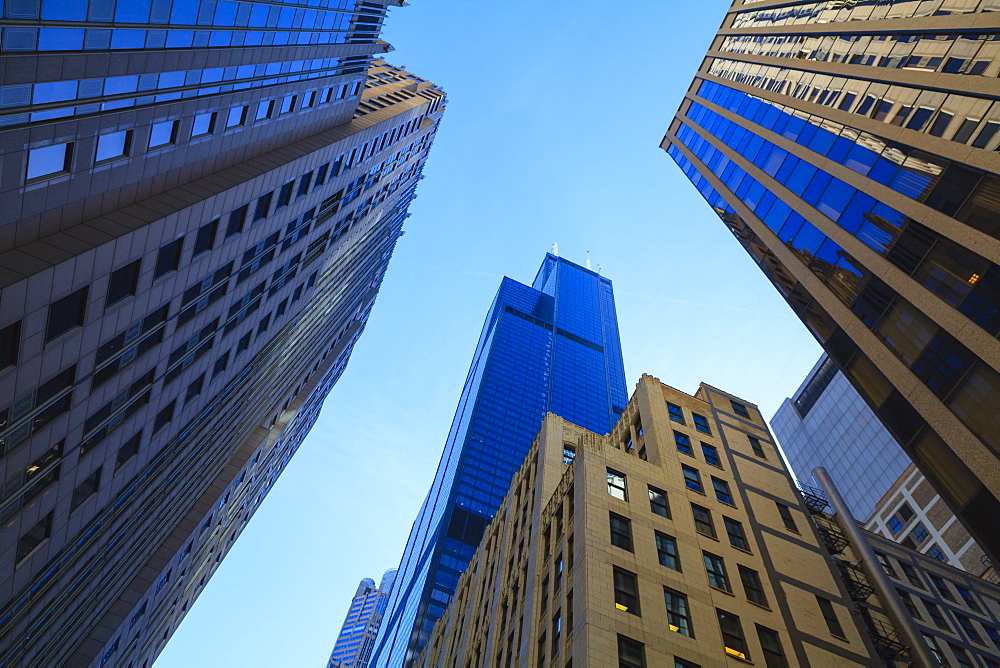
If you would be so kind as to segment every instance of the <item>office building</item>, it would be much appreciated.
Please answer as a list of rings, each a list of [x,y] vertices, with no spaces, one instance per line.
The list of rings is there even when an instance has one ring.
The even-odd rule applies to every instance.
[[[855,517],[865,520],[871,516],[882,496],[911,463],[910,459],[829,357],[824,354],[793,396],[785,400],[770,421],[770,425],[785,455],[794,476],[801,483],[815,486],[811,471],[818,466],[824,466],[836,481]]]
[[[920,650],[928,657],[936,649],[942,665],[995,666],[1000,654],[996,619],[1000,613],[1000,588],[856,528],[863,544],[879,551],[870,558],[875,568],[891,569],[892,584],[872,581],[858,561],[863,549],[856,547],[821,493],[799,494],[755,405],[704,383],[693,397],[644,375],[617,426],[609,435],[594,434],[550,413],[450,602],[416,665],[530,666],[541,665],[706,668],[735,660],[775,668],[793,666],[906,666]],[[948,662],[976,656],[984,663]]]
[[[411,665],[454,592],[455,585],[504,497],[511,480],[532,443],[546,412],[553,412],[600,434],[611,430],[627,399],[611,281],[588,269],[548,253],[530,287],[504,277],[487,317],[432,486],[411,531],[371,662],[377,667]]]
[[[661,145],[691,180],[964,525],[995,561],[1000,554],[1000,536],[994,528],[1000,514],[1000,259],[1000,109],[994,85],[1000,60],[994,55],[1000,6],[993,0],[961,0],[828,2],[770,0],[733,3]]]
[[[366,668],[368,664],[396,573],[394,568],[384,574],[380,584],[376,587],[374,580],[366,578],[361,581],[349,609],[328,663],[328,668]]]
[[[342,372],[373,305],[443,110],[444,95],[435,85],[372,58],[389,47],[376,38],[388,5],[399,2],[333,2],[297,7],[254,2],[64,3],[43,1],[5,10],[0,148],[3,152],[0,204],[0,431],[4,485],[0,517],[0,665],[149,667],[313,424],[323,399]]]

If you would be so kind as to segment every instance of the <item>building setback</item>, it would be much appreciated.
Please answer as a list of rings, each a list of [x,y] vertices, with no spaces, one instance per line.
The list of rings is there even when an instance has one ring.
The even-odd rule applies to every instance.
[[[3,25],[4,52],[0,141],[4,173],[0,183],[0,463],[5,482],[0,509],[0,665],[150,666],[315,421],[324,398],[341,374],[373,306],[443,110],[445,94],[429,82],[371,58],[389,47],[376,37],[389,2],[337,2],[299,8],[260,3],[104,3],[48,5],[25,7],[24,21]]]
[[[862,599],[863,573],[849,580],[833,565],[853,556],[846,538],[827,548],[839,531],[823,496],[799,494],[755,405],[703,383],[693,397],[643,375],[615,430],[604,437],[550,414],[469,566],[417,665],[531,666],[564,665],[695,668],[724,665],[730,659],[766,666],[905,665],[909,658],[879,596],[870,588]],[[933,590],[936,576],[950,597],[938,609],[953,624],[947,633],[923,625],[921,629],[940,641],[943,654],[954,648],[992,661],[1000,657],[985,641],[997,629],[1000,589],[887,541],[874,539],[886,561],[910,581],[897,583],[902,591],[918,589],[928,603],[945,598]],[[963,635],[966,621],[978,635]]]
[[[350,606],[330,657],[327,668],[366,668],[368,664],[397,570],[391,569],[384,574],[378,587],[371,578],[366,578],[361,581]]]
[[[996,85],[1000,62],[994,46],[1000,23],[995,0],[967,0],[822,2],[777,0],[735,1],[661,145],[688,176],[986,552],[996,560],[1000,554],[995,518],[1000,516],[1000,250],[1000,116]]]
[[[448,603],[459,578],[506,493],[512,476],[519,469],[546,412],[556,412],[601,434],[611,430],[627,399],[611,280],[567,260],[547,254],[531,287],[505,277],[488,314],[435,477],[411,531],[371,661],[376,667],[412,665]]]

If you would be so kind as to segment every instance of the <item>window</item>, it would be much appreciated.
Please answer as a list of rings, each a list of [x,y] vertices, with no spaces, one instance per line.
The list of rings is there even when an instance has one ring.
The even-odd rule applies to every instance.
[[[297,95],[289,95],[282,99],[279,111],[279,115],[284,114],[291,113],[294,109],[296,99]]]
[[[303,109],[313,107],[316,101],[317,91],[311,91],[305,94],[302,106]]]
[[[750,551],[750,547],[742,524],[738,521],[727,517],[723,517],[726,530],[731,545],[739,550]]]
[[[176,400],[173,400],[163,409],[156,415],[153,426],[152,431],[154,434],[171,422],[173,418]]]
[[[15,563],[19,563],[27,557],[51,535],[53,513],[51,510],[46,516],[24,534],[19,540],[17,545]]]
[[[966,650],[949,642],[949,646],[956,658],[957,662],[959,668],[975,668],[969,655]]]
[[[891,577],[898,579],[898,575],[893,568],[888,556],[879,552],[875,552],[877,558],[884,571]]]
[[[640,616],[640,610],[637,579],[635,574],[614,566],[614,591],[616,608],[634,615]]]
[[[209,135],[214,131],[217,113],[215,112],[195,115],[191,137],[197,137]]]
[[[212,379],[218,375],[223,372],[227,368],[229,359],[230,352],[227,351],[219,357],[214,364],[212,374]]]
[[[716,497],[721,502],[730,505],[735,505],[733,499],[729,486],[727,482],[717,478],[713,477],[711,478]]]
[[[631,552],[633,551],[631,524],[629,519],[614,513],[610,513],[611,544]]]
[[[214,242],[218,228],[219,219],[215,220],[202,226],[197,231],[191,257],[195,257],[214,248]]]
[[[733,411],[739,416],[744,418],[749,419],[750,417],[747,407],[743,404],[734,400],[730,400]]]
[[[290,181],[282,186],[279,193],[276,205],[276,210],[286,206],[290,203],[294,185],[294,181]]]
[[[694,452],[689,437],[685,434],[674,431],[673,433],[677,450],[685,454],[693,456]]]
[[[249,205],[244,205],[230,212],[225,235],[227,239],[242,232],[249,209]]]
[[[97,163],[127,156],[130,148],[132,134],[130,130],[125,130],[98,136],[95,161]]]
[[[165,121],[152,124],[150,134],[148,148],[152,149],[174,144],[176,142],[178,122],[175,120],[170,121]]]
[[[275,313],[275,320],[276,320],[283,316],[287,309],[288,301],[287,297],[281,301],[278,306]]]
[[[88,288],[85,287],[52,303],[49,308],[46,335],[46,343],[75,328],[83,325],[85,316]]]
[[[897,512],[899,516],[904,522],[908,522],[912,518],[914,514],[910,506],[904,501]]]
[[[659,562],[663,566],[680,572],[681,570],[677,546],[675,538],[659,532],[655,532],[655,539]]]
[[[702,442],[701,447],[706,463],[720,468],[722,467],[717,448],[706,443]]]
[[[943,550],[936,544],[933,544],[929,547],[928,547],[925,553],[928,556],[943,563],[947,563],[947,557]]]
[[[296,197],[301,197],[308,194],[312,179],[313,172],[310,171],[302,176],[299,181],[299,185],[297,191]]]
[[[19,348],[21,320],[0,329],[0,370],[17,364]]]
[[[165,275],[178,269],[184,241],[183,236],[161,247],[158,252],[156,263],[154,269],[153,279],[155,280]]]
[[[940,609],[935,603],[922,599],[921,599],[928,614],[937,627],[951,632],[950,624],[949,626]]]
[[[714,538],[717,538],[711,513],[708,509],[692,504],[692,508],[696,531],[701,534]]]
[[[251,336],[250,331],[238,340],[235,355],[237,355],[249,348]]]
[[[675,664],[674,668],[701,668],[700,664],[697,664],[680,658],[675,656],[674,659]]]
[[[668,402],[667,405],[670,419],[681,424],[685,424],[685,421],[682,409],[680,406]]]
[[[704,493],[703,486],[701,481],[699,472],[695,469],[686,465],[682,465],[683,475],[686,487],[691,490],[701,493]]]
[[[667,613],[668,626],[669,630],[694,638],[692,621],[688,604],[687,596],[674,590],[664,587],[664,594]]]
[[[625,474],[620,473],[608,467],[607,472],[607,477],[608,491],[609,495],[627,502],[626,478]]]
[[[739,617],[730,613],[717,609],[717,615],[724,642],[725,650],[726,654],[745,661],[750,661],[748,649],[742,629]]]
[[[652,486],[648,486],[648,490],[651,512],[665,518],[670,519],[671,515],[667,496],[665,491]]]
[[[563,464],[568,465],[572,464],[574,460],[576,455],[576,451],[575,446],[569,444],[565,444],[563,450]]]
[[[766,668],[788,668],[789,664],[783,651],[779,633],[772,629],[756,624],[757,633],[764,656]]]
[[[938,576],[932,573],[928,573],[928,577],[934,585],[938,592],[945,600],[954,601],[952,594],[945,581]],[[894,572],[889,574],[895,576]]]
[[[706,417],[695,413],[692,413],[694,424],[697,431],[706,434],[711,435],[711,430],[708,421]]]
[[[116,471],[138,453],[141,441],[142,434],[142,430],[140,430],[119,447],[117,454],[115,468]]]
[[[798,533],[797,527],[789,507],[777,501],[776,504],[779,514],[786,529],[793,532]]]
[[[243,125],[246,121],[248,113],[248,106],[243,106],[235,108],[229,110],[227,115],[225,128],[228,129],[234,127]]]
[[[716,555],[707,552],[703,552],[703,556],[708,576],[709,584],[713,587],[727,592],[732,594],[732,589],[725,567],[723,559]]]
[[[922,522],[918,522],[914,527],[911,534],[917,542],[921,543],[925,541],[930,535],[929,531],[927,530],[925,526]]]
[[[273,194],[274,193],[270,192],[258,197],[257,202],[256,202],[253,220],[255,222],[266,218],[268,214]]]
[[[889,529],[894,536],[899,534],[905,527],[904,523],[897,516],[893,515],[889,520],[887,524]]]
[[[135,295],[138,282],[141,264],[141,259],[114,271],[110,275],[105,304],[106,308],[131,296]]]
[[[617,636],[618,644],[619,668],[645,668],[646,664],[643,644],[620,634]]]
[[[969,590],[955,584],[955,588],[966,605],[969,609],[975,612],[982,612],[980,607]]]
[[[83,502],[96,493],[99,488],[102,468],[98,467],[95,471],[76,487],[72,495],[70,511],[71,513],[77,509]]]
[[[194,381],[189,385],[186,391],[184,401],[185,404],[201,394],[205,378],[205,374],[203,373]]]
[[[915,568],[911,564],[900,561],[900,566],[908,581],[913,585],[922,589],[925,588]]]
[[[998,649],[1000,649],[1000,631],[992,627],[984,625],[983,626],[985,631],[991,640]]]
[[[757,438],[751,436],[747,436],[749,441],[753,452],[755,456],[762,458],[766,458],[764,451],[760,442]]]
[[[935,637],[925,633],[920,634],[923,636],[936,662],[943,666],[947,666],[948,662],[941,650],[937,642]]]
[[[835,637],[846,638],[842,628],[837,617],[831,601],[825,598],[816,595],[817,602],[828,627],[829,632]]]
[[[896,588],[897,595],[898,595],[912,616],[918,620],[922,620],[922,617],[912,598],[908,592],[902,589]]]
[[[27,181],[35,180],[70,172],[73,143],[62,143],[28,150]]]
[[[255,120],[259,121],[271,118],[274,107],[274,100],[267,100],[259,103],[255,113]]]
[[[738,564],[738,568],[745,593],[749,601],[763,607],[768,607],[768,604],[765,591],[757,571]]]
[[[971,619],[963,615],[955,613],[955,616],[960,626],[972,642],[982,645],[985,644],[982,638]]]

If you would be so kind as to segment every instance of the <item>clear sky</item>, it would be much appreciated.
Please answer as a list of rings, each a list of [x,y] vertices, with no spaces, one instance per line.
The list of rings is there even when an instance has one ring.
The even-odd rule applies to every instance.
[[[392,9],[382,36],[397,48],[387,59],[445,87],[450,100],[418,193],[371,318],[344,376],[331,392],[317,424],[162,653],[155,668],[227,667],[324,667],[358,582],[397,565],[414,517],[432,479],[486,313],[504,274],[528,284],[554,241],[564,257],[582,264],[588,255],[614,283],[629,391],[644,371],[691,394],[703,380],[759,404],[767,417],[796,389],[821,350],[760,270],[658,145],[730,3],[726,0],[500,0],[415,0],[407,7]]]

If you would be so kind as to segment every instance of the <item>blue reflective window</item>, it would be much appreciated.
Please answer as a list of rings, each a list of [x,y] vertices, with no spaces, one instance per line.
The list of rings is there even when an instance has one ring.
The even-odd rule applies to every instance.
[[[824,191],[816,204],[816,208],[822,213],[836,221],[847,207],[856,189],[838,179],[832,179]]]
[[[898,170],[899,166],[898,164],[880,156],[868,174],[869,178],[886,186]]]
[[[855,236],[861,241],[880,254],[884,254],[893,239],[893,235],[883,229],[875,224],[870,220],[866,220],[858,231]]]
[[[852,234],[856,233],[864,221],[864,215],[871,211],[877,201],[874,198],[858,190],[839,218],[837,219],[840,226]]]
[[[42,0],[41,19],[46,20],[81,21],[87,21],[87,11],[88,5],[87,0]]]
[[[842,162],[843,165],[862,175],[867,175],[879,157],[875,152],[859,144],[854,144]]]
[[[56,82],[36,83],[33,88],[32,99],[32,103],[37,104],[70,100],[76,98],[77,92],[77,81],[58,81]]]
[[[828,151],[832,148],[833,144],[837,137],[828,131],[823,129],[818,129],[808,144],[808,148],[822,155],[826,155]]]
[[[794,250],[798,251],[800,255],[807,258],[811,257],[815,254],[826,237],[819,229],[807,221],[804,221],[802,227],[789,244]]]
[[[802,199],[810,204],[815,205],[818,201],[820,196],[831,182],[833,177],[823,171],[818,170],[806,189],[802,194]]]
[[[797,195],[802,195],[817,171],[816,167],[804,161],[800,161],[784,184],[790,190]]]
[[[131,132],[126,130],[98,136],[96,155],[95,161],[99,162],[125,156],[128,152]]]
[[[801,215],[793,211],[784,224],[778,232],[779,239],[788,244],[797,234],[806,220]]]
[[[783,201],[777,200],[768,212],[762,219],[772,231],[776,233],[779,231],[791,213],[791,207]]]
[[[196,25],[198,12],[200,4],[200,0],[173,0],[173,3],[171,12],[170,23],[174,25]]]
[[[802,131],[806,126],[806,122],[804,118],[796,116],[789,120],[782,134],[782,136],[794,141],[798,139]]]
[[[838,137],[834,143],[833,147],[828,151],[827,156],[829,159],[839,164],[842,164],[851,150],[856,144],[851,140],[844,137]]]
[[[166,121],[152,124],[149,142],[149,148],[153,148],[168,145],[174,143],[176,136],[177,121]]]
[[[151,0],[121,0],[116,4],[115,19],[116,22],[130,23],[148,23],[151,6]]]
[[[901,228],[907,217],[898,211],[879,201],[873,209],[871,213],[887,223],[898,228]]]
[[[28,150],[27,179],[35,179],[68,171],[70,160],[72,144],[65,143]]]
[[[117,29],[112,32],[111,49],[141,49],[145,47],[146,30]]]

